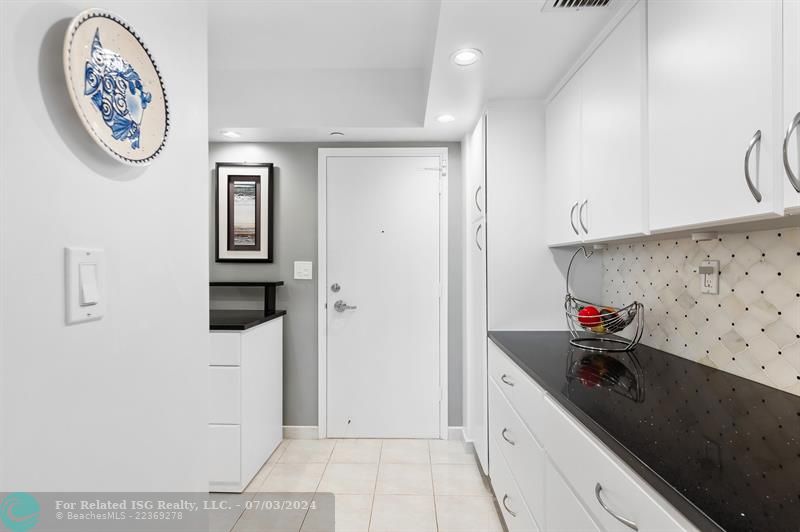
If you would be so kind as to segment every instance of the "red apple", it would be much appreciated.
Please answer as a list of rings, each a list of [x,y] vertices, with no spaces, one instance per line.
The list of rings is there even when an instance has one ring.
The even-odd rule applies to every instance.
[[[602,320],[600,313],[596,307],[590,305],[585,307],[579,311],[578,315],[578,319],[581,325],[587,328],[592,328],[602,324]]]

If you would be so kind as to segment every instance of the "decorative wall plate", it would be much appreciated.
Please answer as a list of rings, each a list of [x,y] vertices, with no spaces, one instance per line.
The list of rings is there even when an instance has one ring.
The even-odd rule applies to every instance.
[[[128,24],[115,14],[99,9],[90,9],[81,13],[72,20],[65,36],[63,59],[67,86],[71,99],[84,126],[98,144],[114,158],[128,165],[148,165],[164,149],[169,127],[169,114],[167,98],[160,72],[149,50],[140,37]]]

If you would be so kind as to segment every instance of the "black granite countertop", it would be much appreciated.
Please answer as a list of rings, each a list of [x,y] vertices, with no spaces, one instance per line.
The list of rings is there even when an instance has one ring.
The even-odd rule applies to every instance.
[[[552,396],[701,530],[753,531],[764,532],[800,532],[800,397],[796,396],[642,345],[629,353],[594,353],[570,346],[568,332],[490,332],[490,338]]]
[[[286,315],[286,310],[276,310],[265,315],[264,311],[260,310],[210,310],[210,330],[246,330],[261,324]]]

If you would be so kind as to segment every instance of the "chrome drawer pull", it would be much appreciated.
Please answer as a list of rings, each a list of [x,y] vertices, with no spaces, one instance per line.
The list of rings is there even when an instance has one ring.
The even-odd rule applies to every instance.
[[[515,445],[515,442],[510,439],[506,436],[507,431],[508,433],[508,428],[504,428],[501,433],[502,438],[511,445]]]
[[[791,184],[797,192],[800,192],[800,179],[794,172],[791,167],[789,159],[789,141],[794,131],[800,124],[800,113],[797,113],[789,125],[783,142],[783,162],[786,174]]]
[[[507,494],[503,496],[502,502],[503,506],[508,513],[513,517],[517,516],[516,512],[513,511],[508,507],[507,502],[508,498],[509,500],[509,496]]]
[[[595,493],[597,500],[603,509],[613,517],[625,525],[633,530],[638,531],[638,527],[635,522],[619,515],[613,512],[606,504],[603,500],[601,496],[602,487],[600,483],[597,483],[595,489]]]
[[[475,205],[477,209],[478,212],[483,212],[483,210],[480,205],[479,202],[479,195],[483,185],[479,185],[476,190],[475,195]]]
[[[482,228],[482,224],[479,224],[476,229],[475,234],[475,241],[477,248],[479,251],[483,251],[483,248],[480,243],[479,236]]]
[[[748,145],[745,156],[744,163],[744,171],[746,183],[756,202],[760,203],[762,200],[762,195],[753,183],[750,174],[750,158],[753,148],[758,144],[760,144],[762,135],[761,130],[757,130]]]
[[[515,386],[514,385],[514,383],[512,381],[508,380],[508,376],[505,374],[503,374],[500,379],[501,379],[502,382],[511,387]]]

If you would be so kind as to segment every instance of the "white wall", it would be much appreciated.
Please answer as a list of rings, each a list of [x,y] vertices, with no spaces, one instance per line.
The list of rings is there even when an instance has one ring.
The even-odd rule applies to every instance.
[[[490,330],[566,330],[564,313],[565,279],[567,265],[572,254],[572,250],[551,250],[547,247],[545,229],[545,156],[544,103],[532,100],[497,100],[489,102],[487,110],[487,245],[488,321]],[[579,262],[574,285],[582,297],[597,301],[601,287],[600,260],[591,263]]]
[[[0,490],[100,490],[203,490],[206,486],[206,404],[208,332],[207,15],[203,4],[98,0],[91,2],[0,2],[2,133],[0,140],[0,314],[1,403],[4,410],[0,427],[1,453]],[[139,31],[155,55],[165,79],[172,119],[169,142],[163,155],[147,168],[127,168],[113,161],[89,139],[69,101],[62,68],[62,44],[68,20],[87,7],[107,7],[129,21]],[[69,326],[64,323],[64,246],[104,247],[107,261],[107,315],[101,321]]]

